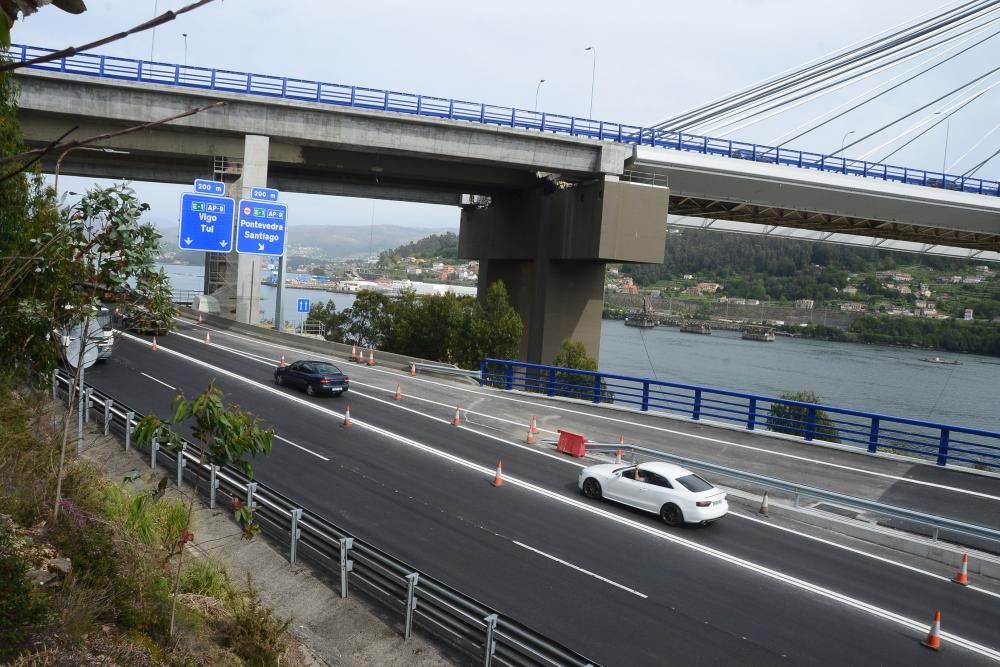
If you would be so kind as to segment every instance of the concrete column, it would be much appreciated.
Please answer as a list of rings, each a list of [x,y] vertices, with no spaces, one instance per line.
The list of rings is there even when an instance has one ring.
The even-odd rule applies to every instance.
[[[496,196],[488,208],[466,208],[462,214],[459,249],[460,257],[480,260],[479,294],[481,298],[492,281],[503,280],[526,327],[520,350],[520,358],[531,363],[551,363],[564,339],[571,338],[581,341],[595,360],[599,354],[605,263],[611,261],[662,263],[669,189],[602,179],[566,188],[551,187]]]
[[[213,253],[206,256],[205,291],[218,299],[222,316],[232,318],[241,323],[260,324],[260,277],[265,257],[253,255],[240,255],[233,251],[226,254]],[[226,195],[236,200],[249,199],[250,187],[267,187],[268,172],[269,137],[256,135],[246,135],[244,142],[244,152],[242,168],[238,179],[227,185]]]

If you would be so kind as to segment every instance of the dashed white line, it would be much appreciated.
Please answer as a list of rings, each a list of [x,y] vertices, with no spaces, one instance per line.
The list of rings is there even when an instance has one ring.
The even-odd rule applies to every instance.
[[[648,598],[648,596],[634,589],[628,587],[559,558],[518,541],[513,541],[513,544],[579,572],[592,577],[644,599]]]
[[[274,438],[293,446],[314,456],[328,462],[331,459],[287,439],[279,435],[275,434],[273,436]]]
[[[144,372],[140,372],[141,375],[168,388],[174,391],[177,391],[177,388]]]
[[[736,566],[781,584],[802,590],[873,616],[889,621],[920,635],[927,632],[928,624],[879,607],[856,598],[706,545],[656,529],[648,525],[610,512],[518,478],[509,475],[504,478],[506,483],[567,506],[606,519],[656,538]],[[352,420],[356,427],[368,430],[393,441],[450,462],[488,478],[495,470],[363,421]],[[160,345],[159,349],[164,353],[179,357],[199,366],[209,369],[306,407],[342,419],[343,414],[244,377],[236,373]],[[1000,651],[949,632],[941,631],[940,636],[946,641],[1000,663]],[[151,343],[132,335],[122,334],[127,338],[146,345]]]
[[[702,435],[695,434],[633,421],[624,418],[600,415],[547,403],[544,408],[556,411],[635,427],[726,446],[743,449],[769,455],[805,462],[811,465],[819,465],[931,488],[978,497],[990,500],[1000,501],[1000,496],[958,487],[952,486],[820,460]],[[413,380],[454,390],[511,402],[529,405],[535,408],[541,407],[536,402],[521,398],[494,393],[487,393],[455,385],[445,385],[439,382],[423,379],[413,378]],[[308,352],[297,348],[270,343],[220,330],[219,333],[267,347],[290,350],[300,353],[318,356],[316,352]],[[216,346],[251,358],[264,359],[254,355],[222,346]],[[374,372],[385,372],[395,376],[399,373],[365,367]],[[492,417],[484,413],[469,412],[487,417]],[[320,359],[324,357],[329,359],[331,355],[319,355]],[[207,328],[203,325],[193,325]],[[189,336],[193,340],[199,340]]]

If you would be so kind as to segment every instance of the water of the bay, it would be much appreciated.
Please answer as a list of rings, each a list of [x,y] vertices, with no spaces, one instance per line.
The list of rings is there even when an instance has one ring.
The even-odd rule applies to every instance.
[[[721,388],[770,396],[787,391],[811,390],[819,394],[824,404],[990,430],[1000,432],[1000,358],[893,347],[831,342],[782,337],[771,343],[742,340],[737,332],[715,330],[709,336],[680,333],[677,327],[658,327],[646,330],[624,326],[621,321],[603,321],[599,367],[604,372]],[[308,298],[314,303],[333,300],[339,310],[352,305],[354,295],[286,288],[283,307],[286,322],[297,323],[301,315],[295,312],[297,298]],[[164,265],[175,290],[201,290],[203,267]],[[265,318],[273,318],[275,287],[261,286],[261,308]],[[960,365],[933,364],[922,360],[936,356],[960,361]]]

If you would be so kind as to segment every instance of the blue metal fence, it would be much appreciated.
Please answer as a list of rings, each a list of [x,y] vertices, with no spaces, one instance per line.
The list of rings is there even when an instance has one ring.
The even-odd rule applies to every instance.
[[[156,62],[85,53],[31,66],[40,70],[189,88],[313,102],[532,130],[627,144],[678,150],[855,176],[1000,197],[1000,182],[924,170],[901,167],[816,153],[591,119],[415,94],[283,77]],[[22,62],[52,53],[52,49],[23,45],[12,45],[10,57]]]
[[[808,441],[822,440],[865,448],[869,453],[884,452],[933,459],[942,466],[950,463],[1000,471],[1000,432],[990,431],[751,394],[721,389],[635,377],[485,358],[481,363],[481,385],[567,397],[593,402],[637,407],[642,411],[660,411],[690,418],[734,424],[751,431],[761,429],[798,436]]]

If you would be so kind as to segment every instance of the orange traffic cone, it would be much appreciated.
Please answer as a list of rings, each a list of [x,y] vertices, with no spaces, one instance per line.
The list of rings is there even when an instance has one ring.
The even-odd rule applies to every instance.
[[[401,391],[399,382],[397,385],[396,391],[394,396],[394,400],[398,401],[402,399]]]
[[[155,351],[158,349],[157,346],[156,336],[153,336],[152,345],[151,349],[153,350],[151,351]]]
[[[417,374],[416,372],[415,363],[411,361],[411,366],[409,375],[414,378]]]
[[[451,425],[457,426],[461,426],[461,421],[460,408],[457,404],[454,418]]]
[[[768,493],[769,492],[765,491],[763,497],[761,505],[759,509],[759,514],[766,516],[768,515]]]
[[[357,345],[353,343],[352,347],[352,351],[350,356],[350,360],[352,361],[356,361],[358,357],[357,350]]]
[[[527,431],[526,442],[528,444],[534,444],[534,436],[532,432],[529,427],[528,433]]]
[[[281,355],[279,367],[283,368],[287,366],[286,365],[285,355]]]
[[[940,630],[941,612],[937,611],[935,615],[933,624],[926,639],[920,643],[930,649],[937,651],[941,651]]]
[[[211,343],[210,335],[210,331],[206,331],[206,335],[205,340],[206,343]]]
[[[502,473],[502,461],[498,460],[494,479],[491,483],[494,487],[498,487],[503,484]]]
[[[622,448],[618,447],[615,459],[615,464],[621,464],[622,462]]]
[[[344,427],[350,426],[352,422],[350,415],[350,409],[348,404],[345,410],[345,414],[343,424]]]
[[[203,320],[202,315],[203,314],[199,313],[198,318],[198,323],[201,324],[202,324]]]
[[[968,554],[964,553],[962,558],[960,570],[952,580],[955,583],[965,586],[969,585],[968,570]]]
[[[537,417],[533,414],[531,421],[530,427],[530,431],[533,435],[538,433],[537,422]]]
[[[375,365],[375,361],[374,356],[373,349],[370,348],[369,353],[369,357],[367,363],[367,365],[372,366],[370,365]]]
[[[623,434],[620,434],[619,437],[619,445],[622,447],[624,447],[625,443]]]

